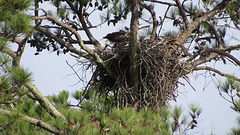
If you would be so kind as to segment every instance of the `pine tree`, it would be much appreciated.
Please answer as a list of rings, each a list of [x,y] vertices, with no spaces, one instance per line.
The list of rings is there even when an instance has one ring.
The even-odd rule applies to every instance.
[[[236,81],[240,81],[240,79],[211,66],[209,62],[223,63],[227,67],[229,62],[240,66],[238,58],[232,52],[238,50],[240,46],[226,41],[227,29],[233,29],[239,32],[239,2],[227,0],[217,1],[209,1],[203,0],[198,3],[176,0],[172,2],[157,1],[119,0],[68,0],[58,1],[52,0],[48,1],[36,0],[0,0],[0,70],[0,122],[0,131],[6,134],[150,134],[184,134],[190,129],[195,129],[201,110],[198,106],[190,105],[189,121],[183,117],[183,111],[181,107],[169,108],[167,102],[176,98],[180,78],[188,79],[187,74],[201,70],[209,71],[211,76],[219,75],[230,78]],[[32,74],[20,65],[21,58],[27,44],[37,49],[33,54],[37,55],[44,51],[53,51],[58,55],[69,54],[87,69],[93,68],[93,74],[87,86],[84,90],[77,91],[71,95],[77,100],[79,104],[73,105],[69,100],[70,94],[67,90],[55,95],[45,97],[32,82]],[[130,26],[125,26],[124,42],[116,42],[109,46],[101,45],[91,30],[104,25],[104,27],[121,25],[120,21],[130,19]],[[158,16],[158,6],[167,6],[164,16]],[[102,15],[100,22],[92,22],[91,17],[95,17],[97,13]],[[174,29],[165,30],[164,24],[171,22]],[[239,103],[232,100],[235,110],[239,111]],[[50,11],[46,11],[46,5],[52,7]],[[239,89],[234,85],[229,83],[232,89]],[[83,36],[87,37],[87,40],[83,40]],[[78,74],[72,66],[74,73]]]

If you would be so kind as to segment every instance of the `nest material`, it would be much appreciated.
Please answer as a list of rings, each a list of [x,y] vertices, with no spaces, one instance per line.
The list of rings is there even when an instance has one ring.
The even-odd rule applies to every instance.
[[[151,42],[147,40],[141,41],[138,45],[138,70],[139,76],[139,91],[134,93],[130,84],[130,74],[129,53],[127,43],[116,43],[112,49],[108,49],[102,54],[102,58],[110,69],[114,75],[114,77],[108,76],[104,70],[99,66],[96,68],[95,75],[96,82],[100,82],[102,87],[100,88],[104,91],[113,93],[118,107],[131,106],[136,106],[139,108],[147,106],[147,107],[158,108],[160,105],[165,104],[166,101],[171,100],[176,98],[178,82],[178,80],[183,74],[183,68],[180,60],[182,57],[182,53],[180,48],[173,44],[173,40],[167,39],[159,41]],[[96,86],[96,83],[91,84]],[[135,102],[132,101],[135,100]]]

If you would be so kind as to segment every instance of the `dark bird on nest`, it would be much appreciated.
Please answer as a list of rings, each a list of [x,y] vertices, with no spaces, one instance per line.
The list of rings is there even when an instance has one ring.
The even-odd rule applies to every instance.
[[[126,32],[121,30],[119,32],[115,32],[107,34],[104,38],[103,36],[103,38],[108,40],[112,42],[118,43],[119,42],[123,42],[127,39]]]

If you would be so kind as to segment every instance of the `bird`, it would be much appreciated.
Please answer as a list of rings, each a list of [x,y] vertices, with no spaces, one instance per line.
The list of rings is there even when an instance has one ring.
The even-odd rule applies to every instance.
[[[105,39],[106,39],[113,43],[117,43],[126,41],[127,37],[126,32],[122,30],[121,30],[117,32],[113,32],[108,34],[104,37],[102,38]]]

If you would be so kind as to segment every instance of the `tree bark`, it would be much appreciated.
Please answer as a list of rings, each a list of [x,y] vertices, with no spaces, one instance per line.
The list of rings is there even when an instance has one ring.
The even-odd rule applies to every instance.
[[[58,117],[62,118],[65,122],[67,122],[67,118],[56,109],[53,105],[37,88],[37,87],[30,82],[26,83],[25,85],[29,90],[37,99],[40,104],[44,107],[49,114],[55,118]]]
[[[138,67],[137,60],[137,41],[138,23],[138,0],[131,0],[131,9],[132,15],[131,22],[131,26],[130,31],[131,29],[130,36],[129,52],[130,66],[130,75],[131,77],[130,82],[131,80],[130,84],[132,88],[130,96],[131,95],[135,95],[130,97],[133,97],[132,102],[131,104],[136,107],[138,99],[136,98],[139,92],[138,93],[139,89],[138,85],[139,79]]]
[[[202,25],[202,22],[206,21],[212,17],[223,9],[226,8],[224,7],[232,1],[230,0],[224,0],[220,3],[210,12],[197,19],[191,23],[189,23],[189,24],[185,31],[180,34],[177,41],[175,43],[178,45],[183,46],[184,44],[192,33],[193,30],[197,28],[201,23]]]

